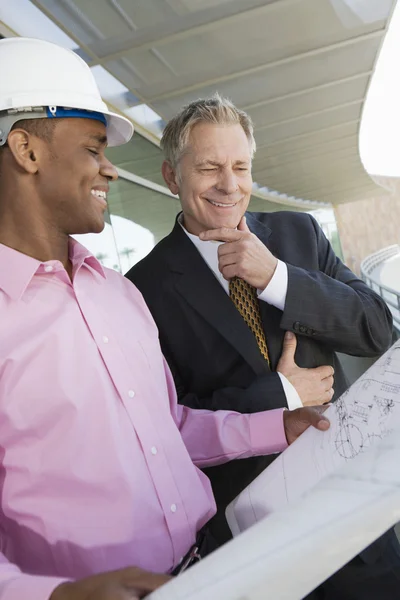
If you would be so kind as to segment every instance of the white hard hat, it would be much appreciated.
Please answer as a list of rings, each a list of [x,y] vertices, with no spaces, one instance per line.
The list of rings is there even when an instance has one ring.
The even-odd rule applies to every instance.
[[[133,125],[127,118],[109,111],[102,99],[93,75],[88,65],[74,52],[43,40],[16,37],[0,40],[0,145],[5,144],[11,128],[17,121],[28,118],[65,117],[84,117],[98,119],[106,123],[109,146],[117,146],[129,141],[133,133]]]

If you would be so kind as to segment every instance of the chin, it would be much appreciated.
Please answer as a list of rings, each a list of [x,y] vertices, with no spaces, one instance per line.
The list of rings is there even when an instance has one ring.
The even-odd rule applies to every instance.
[[[92,223],[84,224],[86,225],[81,224],[74,229],[69,235],[82,235],[91,233],[96,234],[100,233],[104,230],[105,226],[105,221],[93,221]]]
[[[102,223],[98,223],[98,224],[93,226],[91,230],[87,233],[100,233],[104,230],[105,226],[105,222],[103,221]]]
[[[240,218],[227,218],[229,219],[224,219],[220,221],[219,227],[222,227],[230,229],[235,229],[237,228],[240,221]]]

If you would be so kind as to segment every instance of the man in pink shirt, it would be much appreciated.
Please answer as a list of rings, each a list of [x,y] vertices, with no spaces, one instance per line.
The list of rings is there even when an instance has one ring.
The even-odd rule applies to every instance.
[[[107,144],[116,145],[128,141],[133,133],[131,122],[110,112],[102,102],[89,68],[76,54],[45,42],[19,38],[0,41],[0,292],[1,336],[0,340],[1,490],[0,538],[0,600],[120,600],[140,598],[164,583],[169,577],[148,572],[170,573],[180,565],[216,509],[209,482],[198,467],[217,465],[225,461],[281,451],[311,424],[324,431],[330,424],[318,411],[305,408],[290,412],[280,410],[244,415],[228,411],[194,410],[177,404],[173,381],[160,349],[156,326],[138,290],[118,273],[103,268],[96,259],[69,236],[103,230],[108,186],[118,175],[104,153]]]

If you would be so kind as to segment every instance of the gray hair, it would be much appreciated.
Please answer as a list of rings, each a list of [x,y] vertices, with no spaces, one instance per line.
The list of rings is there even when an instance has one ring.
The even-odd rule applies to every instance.
[[[199,99],[183,107],[180,113],[171,119],[166,126],[162,135],[161,144],[166,160],[170,163],[173,168],[176,168],[188,142],[189,137],[192,130],[195,125],[201,122],[209,123],[219,125],[241,125],[247,137],[250,147],[251,155],[253,158],[256,148],[253,130],[253,124],[249,115],[235,106],[229,99],[222,97],[217,93],[211,97],[204,99]]]

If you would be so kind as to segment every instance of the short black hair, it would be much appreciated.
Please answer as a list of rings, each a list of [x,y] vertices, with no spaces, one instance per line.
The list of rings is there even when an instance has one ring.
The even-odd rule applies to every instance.
[[[18,121],[12,126],[11,131],[18,129],[22,129],[26,131],[26,132],[46,141],[51,141],[54,131],[58,119],[39,118],[37,119],[26,119]]]

